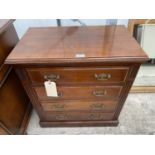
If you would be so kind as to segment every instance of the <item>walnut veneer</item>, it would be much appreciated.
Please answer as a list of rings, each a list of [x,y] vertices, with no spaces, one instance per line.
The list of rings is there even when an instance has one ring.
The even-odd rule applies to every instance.
[[[12,52],[8,57],[5,63],[13,65],[30,99],[40,118],[40,125],[45,127],[46,126],[92,126],[117,125],[119,115],[123,106],[141,63],[149,59],[134,39],[127,31],[127,29],[123,26],[93,26],[91,27],[71,27],[30,28]],[[47,97],[44,85],[45,80],[55,81],[56,83],[59,96],[57,97]]]
[[[13,20],[0,20],[0,134],[25,134],[30,115],[31,109],[32,108],[28,97],[24,89],[23,88],[21,83],[12,66],[4,64],[5,59],[19,41],[17,34],[13,25]]]

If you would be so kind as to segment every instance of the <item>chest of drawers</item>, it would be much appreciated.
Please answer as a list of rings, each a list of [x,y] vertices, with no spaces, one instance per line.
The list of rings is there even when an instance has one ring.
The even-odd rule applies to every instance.
[[[22,39],[6,60],[6,64],[12,64],[16,71],[30,99],[40,118],[40,125],[44,127],[49,126],[93,126],[114,125],[118,125],[118,118],[124,103],[141,64],[148,59],[146,55],[132,37],[128,33],[125,27],[121,26],[99,26],[95,27],[74,27],[52,28],[30,28]],[[58,97],[51,97],[47,96],[44,84],[45,81],[54,81],[56,84],[58,93]]]
[[[4,64],[4,62],[6,58],[18,42],[19,40],[15,29],[13,24],[14,20],[4,19],[0,19],[0,135],[7,134],[15,135],[24,134],[26,133],[27,125],[28,124],[32,108],[28,97],[19,80],[19,79],[11,65],[8,65]]]

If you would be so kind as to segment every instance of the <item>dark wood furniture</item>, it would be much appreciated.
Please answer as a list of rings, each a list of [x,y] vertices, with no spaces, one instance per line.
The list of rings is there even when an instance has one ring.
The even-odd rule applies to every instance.
[[[98,27],[72,27],[50,28],[30,28],[22,39],[5,61],[6,64],[10,64],[14,66],[25,89],[30,98],[32,103],[40,118],[40,125],[44,127],[49,126],[93,126],[114,125],[118,125],[118,117],[134,80],[141,63],[148,60],[146,55],[131,35],[129,34],[124,26],[100,26]],[[57,97],[48,97],[46,94],[44,84],[45,80],[55,81],[56,83],[59,96]]]
[[[136,27],[137,26],[141,24],[146,24],[147,21],[149,21],[149,24],[155,24],[155,19],[129,19],[128,26],[128,30],[131,34],[132,35],[134,36],[134,32]]]
[[[4,64],[5,59],[17,43],[19,40],[16,33],[15,29],[13,25],[13,20],[0,20],[0,134],[25,134],[27,125],[29,119],[29,115],[31,110],[31,105],[26,93],[22,86],[20,81],[14,70],[10,65],[8,65]]]
[[[135,33],[138,25],[143,24],[149,23],[150,24],[155,24],[155,19],[129,19],[128,26],[128,30],[133,37],[135,36]],[[155,91],[155,86],[145,85],[141,86],[132,86],[132,87],[130,91],[130,92],[135,93],[154,93]]]

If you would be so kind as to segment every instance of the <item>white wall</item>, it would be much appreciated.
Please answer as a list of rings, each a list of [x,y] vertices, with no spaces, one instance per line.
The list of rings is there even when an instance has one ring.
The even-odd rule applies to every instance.
[[[17,19],[14,23],[15,28],[20,39],[22,36],[23,36],[30,26],[31,27],[40,27],[53,26],[57,26],[57,23],[55,19],[38,19],[40,20],[36,19]]]
[[[125,25],[127,28],[128,24],[128,19],[118,19],[117,21],[117,25]]]
[[[14,23],[14,25],[16,29],[17,33],[20,39],[23,36],[29,27],[40,27],[53,26],[57,26],[57,23],[55,19],[17,19]],[[90,25],[101,25],[114,24],[123,25],[127,26],[128,22],[128,19],[117,19],[119,20],[115,19],[82,19],[81,21],[85,23],[85,24],[89,26]],[[62,26],[79,26],[81,25],[77,22],[75,22],[69,19],[63,19],[62,21],[61,19]]]
[[[79,21],[81,21],[87,25],[90,26],[88,25],[93,25],[91,26],[96,25],[106,25],[106,20],[104,19],[82,19]],[[74,20],[67,19],[63,19],[62,21],[61,19],[62,26],[80,26],[80,23],[76,22],[72,21]]]
[[[128,19],[81,19],[83,20],[79,20],[81,21],[87,25],[90,26],[88,25],[93,25],[91,26],[96,25],[117,25],[115,24],[119,25],[123,25],[127,26],[128,22]],[[62,21],[61,19],[62,26],[73,26],[77,25],[75,26],[79,26],[81,25],[77,22],[75,22],[69,19],[63,19]]]

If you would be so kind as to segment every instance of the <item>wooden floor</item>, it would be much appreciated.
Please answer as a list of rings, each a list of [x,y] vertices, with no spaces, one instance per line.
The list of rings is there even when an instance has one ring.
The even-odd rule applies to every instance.
[[[155,86],[133,86],[130,91],[132,93],[155,93]]]

